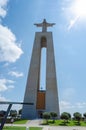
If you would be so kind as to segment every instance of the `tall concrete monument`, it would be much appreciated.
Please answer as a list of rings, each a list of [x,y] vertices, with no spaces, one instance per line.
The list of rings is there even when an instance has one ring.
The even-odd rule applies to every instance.
[[[36,32],[35,37],[32,54],[31,60],[30,67],[28,75],[27,82],[24,99],[24,102],[31,102],[35,104],[31,106],[27,105],[23,105],[22,114],[22,118],[28,119],[32,119],[37,118],[42,116],[43,112],[56,112],[59,118],[59,102],[58,98],[57,81],[56,76],[55,59],[54,54],[53,41],[52,32],[48,32],[47,29],[49,27],[51,27],[56,24],[52,23],[48,23],[47,24],[46,19],[44,19],[43,22],[38,24],[33,24],[36,25],[38,27],[42,27],[42,32]],[[46,90],[40,90],[40,76],[41,62],[41,51],[44,46],[46,49]]]

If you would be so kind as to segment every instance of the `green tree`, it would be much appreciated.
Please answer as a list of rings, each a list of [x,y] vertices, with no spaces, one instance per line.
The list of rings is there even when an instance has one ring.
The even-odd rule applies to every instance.
[[[10,110],[10,116],[12,117],[16,117],[17,115],[17,111],[15,110]]]
[[[0,112],[0,116],[1,118],[5,116],[6,112],[7,111],[1,110]]]
[[[64,124],[66,125],[66,124],[71,117],[70,113],[64,112],[61,114],[61,119],[64,120]]]
[[[84,118],[84,119],[86,123],[86,113],[83,114]]]
[[[20,115],[22,114],[22,110],[21,108],[18,112],[19,116]]]
[[[53,123],[54,123],[57,116],[57,113],[53,112],[50,112],[50,115],[53,121]]]
[[[79,112],[75,112],[73,115],[75,120],[78,121],[79,126],[80,125],[80,121],[82,117],[82,116]]]
[[[48,124],[48,120],[50,119],[50,113],[46,112],[43,113],[43,117],[46,121],[46,124]]]
[[[69,113],[67,113],[69,117],[70,120],[71,118],[71,114]]]

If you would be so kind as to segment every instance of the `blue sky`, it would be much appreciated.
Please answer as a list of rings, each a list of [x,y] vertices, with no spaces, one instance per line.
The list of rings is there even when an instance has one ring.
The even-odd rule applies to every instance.
[[[86,34],[85,36],[86,30],[86,15],[86,11],[84,7],[82,6],[86,5],[86,2],[83,0],[82,4],[78,5],[79,9],[77,9],[77,2],[82,1],[80,0],[47,0],[49,1],[43,0],[7,0],[0,0],[0,101],[23,101],[24,94],[25,90],[27,77],[30,61],[32,50],[34,40],[35,32],[40,31],[41,31],[41,29],[34,26],[33,24],[36,23],[41,23],[45,17],[47,21],[48,22],[52,23],[56,23],[56,25],[52,27],[54,28],[49,28],[48,31],[52,31],[53,32],[53,36],[55,55],[57,75],[57,79],[59,96],[60,108],[60,112],[67,111],[71,113],[78,111],[82,113],[86,112],[86,56]],[[1,110],[4,107],[0,107]]]

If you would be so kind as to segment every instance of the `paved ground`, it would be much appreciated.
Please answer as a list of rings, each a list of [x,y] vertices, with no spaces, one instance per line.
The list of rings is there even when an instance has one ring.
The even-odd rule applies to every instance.
[[[61,126],[48,126],[44,125],[46,126],[42,125],[40,124],[42,124],[42,120],[41,120],[38,119],[29,121],[25,124],[19,125],[13,124],[14,127],[15,126],[25,126],[27,128],[28,126],[28,130],[29,130],[29,127],[43,127],[43,130],[86,130],[86,127],[82,127],[74,126],[76,127],[72,126],[74,127]],[[5,124],[11,126],[12,126],[12,124]]]
[[[45,130],[86,130],[86,127],[65,127],[61,126],[63,127],[56,126],[58,127],[54,126],[52,126],[47,129],[42,129]]]

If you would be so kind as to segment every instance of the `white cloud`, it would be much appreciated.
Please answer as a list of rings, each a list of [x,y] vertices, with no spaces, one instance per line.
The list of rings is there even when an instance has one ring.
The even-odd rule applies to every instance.
[[[62,99],[67,100],[67,101],[72,99],[75,95],[75,91],[76,93],[75,88],[71,87],[67,87],[67,89],[66,87],[62,93]]]
[[[2,104],[4,105],[0,104],[0,110],[7,110],[8,106],[9,105]],[[9,100],[5,98],[5,97],[0,94],[0,102],[2,102],[9,101]]]
[[[81,102],[83,103],[79,102],[77,104],[76,102],[76,107],[79,108],[86,108],[86,102]]]
[[[14,110],[20,111],[18,110],[22,109],[22,105],[17,105],[19,104],[15,105],[13,104],[11,109]],[[3,104],[3,106],[1,103],[0,108],[0,110],[7,110],[8,106],[8,103],[7,105]],[[3,101],[5,100],[0,100]],[[6,99],[5,101],[7,101]]]
[[[9,80],[3,79],[6,80],[7,83],[12,84],[15,82],[13,80]]]
[[[5,97],[0,94],[0,101],[8,101]]]
[[[1,79],[0,80],[0,91],[4,91],[7,90],[6,81],[7,80]]]
[[[17,43],[16,38],[15,36],[9,28],[0,24],[0,62],[5,62],[3,61],[8,62],[14,62],[18,59],[19,59],[21,55],[23,52],[20,46],[20,43]],[[7,12],[7,11],[6,7],[9,0],[0,0],[0,18],[4,18],[6,16]]]
[[[8,106],[9,105],[2,104],[4,105],[0,104],[0,110],[7,110]],[[5,97],[0,94],[0,102],[2,102],[9,101],[9,100],[5,98]]]
[[[0,0],[0,17],[4,17],[3,18],[6,16],[7,12],[6,8],[8,1],[9,0]]]
[[[0,25],[0,61],[3,62],[3,61],[10,62],[14,62],[18,59],[19,59],[21,55],[23,52],[19,46],[18,45],[16,41],[16,37],[15,36],[8,27],[3,27],[5,26]]]
[[[68,112],[72,114],[75,112],[79,112],[84,113],[86,110],[85,111],[86,107],[86,102],[78,102],[72,103],[65,100],[61,101],[60,100],[59,106],[60,104],[60,110],[61,114],[63,112]]]
[[[10,70],[9,75],[17,77],[22,77],[24,75],[22,74],[24,73],[15,71],[11,71]]]
[[[13,85],[9,85],[8,88],[9,89],[13,89],[15,87]]]
[[[65,101],[60,101],[60,108],[61,110],[73,108],[75,107],[69,102]]]
[[[15,103],[12,107],[13,110],[17,110],[17,111],[21,109],[22,109],[22,105],[17,105],[19,104],[16,105]]]
[[[12,85],[14,82],[15,81],[4,79],[0,79],[0,92],[8,90],[9,88],[14,88],[13,85]],[[13,86],[11,87],[10,87],[11,85]]]

